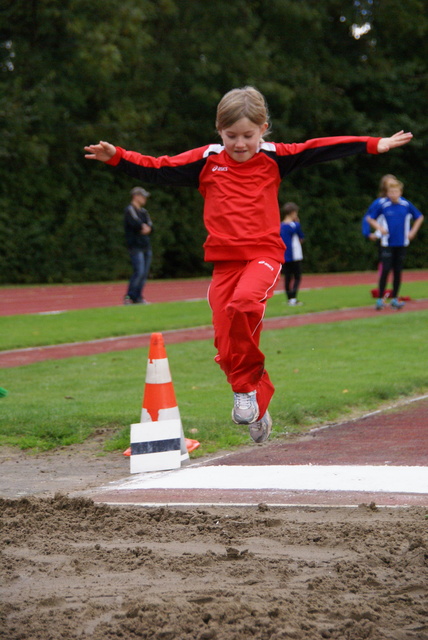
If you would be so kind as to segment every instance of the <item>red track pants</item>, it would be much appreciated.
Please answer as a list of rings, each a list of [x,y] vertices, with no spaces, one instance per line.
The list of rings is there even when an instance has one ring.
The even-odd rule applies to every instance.
[[[225,373],[234,392],[246,393],[256,389],[257,399],[260,411],[259,415],[263,416],[274,392],[274,388],[264,367],[265,358],[259,347],[263,319],[267,300],[273,295],[275,284],[281,272],[281,264],[269,258],[258,258],[251,261],[231,261],[215,263],[212,280],[208,294],[208,300],[212,310],[215,339],[214,344],[218,352],[215,359]]]

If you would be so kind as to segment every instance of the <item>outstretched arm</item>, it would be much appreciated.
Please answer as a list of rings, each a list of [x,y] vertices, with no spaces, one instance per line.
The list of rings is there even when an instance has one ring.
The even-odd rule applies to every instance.
[[[115,155],[116,151],[116,147],[109,143],[101,140],[98,144],[86,146],[85,145],[84,149],[87,153],[85,154],[85,158],[105,162],[109,160]]]
[[[378,153],[383,153],[387,152],[392,149],[407,144],[411,140],[413,136],[411,132],[406,133],[402,130],[392,136],[388,138],[381,138],[378,143]]]

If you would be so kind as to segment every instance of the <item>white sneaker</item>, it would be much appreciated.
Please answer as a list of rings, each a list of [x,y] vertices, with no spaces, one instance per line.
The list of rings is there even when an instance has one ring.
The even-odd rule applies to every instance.
[[[234,393],[234,407],[232,411],[232,420],[237,424],[251,424],[257,420],[259,413],[259,409],[256,397],[256,392],[255,390],[248,393]]]
[[[271,432],[272,428],[272,420],[270,415],[268,411],[266,411],[263,417],[249,426],[249,431],[250,435],[254,442],[261,443],[267,440]]]

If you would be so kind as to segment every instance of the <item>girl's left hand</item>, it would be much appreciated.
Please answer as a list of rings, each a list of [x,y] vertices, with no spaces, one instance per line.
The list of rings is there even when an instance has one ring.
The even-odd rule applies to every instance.
[[[388,138],[381,138],[378,143],[378,153],[383,153],[387,152],[392,149],[407,144],[413,138],[413,134],[409,132],[406,133],[402,130],[392,136]]]

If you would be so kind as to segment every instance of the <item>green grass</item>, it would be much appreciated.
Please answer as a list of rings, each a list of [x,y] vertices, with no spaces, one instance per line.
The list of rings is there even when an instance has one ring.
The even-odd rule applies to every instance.
[[[145,306],[135,305],[71,311],[53,315],[32,314],[0,317],[0,350],[7,350],[98,339],[192,327],[211,324],[211,315],[207,302],[203,300],[184,302],[162,303]],[[326,310],[370,305],[374,302],[366,285],[349,287],[337,287],[302,291],[299,297],[304,303],[302,307],[291,308],[286,305],[284,295],[276,294],[268,303],[266,317],[301,314]],[[403,295],[408,295],[415,299],[428,297],[428,283],[422,282],[406,283],[403,287]]]
[[[364,320],[315,325],[263,332],[262,347],[266,355],[267,367],[277,389],[270,408],[274,421],[274,437],[287,432],[299,432],[327,421],[337,421],[357,411],[362,413],[376,409],[383,401],[428,392],[428,349],[426,335],[428,311],[417,311],[410,313],[380,314]],[[0,385],[8,390],[8,395],[0,400],[0,443],[35,450],[44,450],[79,442],[104,429],[108,435],[106,449],[122,450],[129,445],[129,424],[139,421],[147,362],[147,348],[129,351],[40,363],[3,370]],[[202,445],[192,456],[233,448],[249,442],[247,427],[234,425],[230,418],[232,394],[223,374],[213,360],[215,353],[211,341],[198,341],[168,346],[167,353],[185,434],[200,441]],[[273,299],[273,303],[285,311],[283,301]],[[326,299],[336,289],[319,292]]]
[[[142,305],[134,305],[70,311],[53,315],[28,314],[0,318],[0,350],[40,346],[115,337],[211,324],[210,312],[206,301],[190,301],[153,304],[148,306]]]

